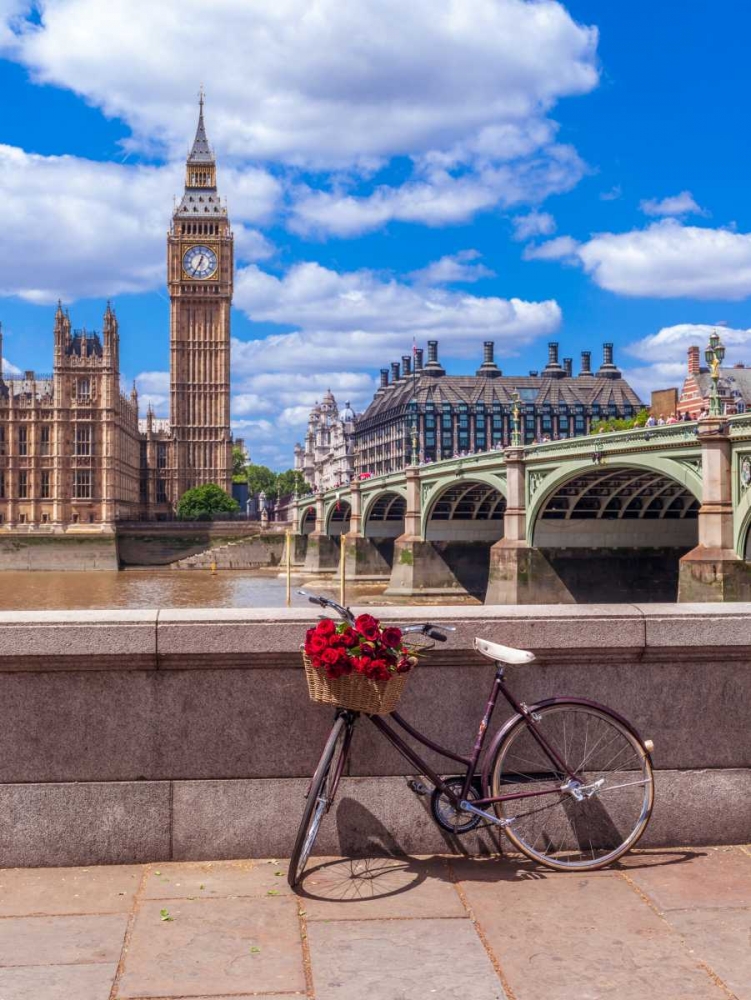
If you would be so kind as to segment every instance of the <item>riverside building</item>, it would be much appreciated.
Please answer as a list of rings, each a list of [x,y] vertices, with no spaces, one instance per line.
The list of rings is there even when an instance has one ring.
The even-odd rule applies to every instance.
[[[233,288],[233,238],[226,206],[217,192],[216,161],[206,136],[201,95],[197,131],[186,164],[184,192],[173,213],[167,239],[167,277],[170,300],[170,419],[156,419],[151,411],[139,421],[137,392],[125,394],[120,390],[119,331],[115,313],[108,304],[101,333],[73,329],[70,317],[59,304],[54,321],[54,358],[52,374],[40,376],[31,371],[5,378],[0,366],[0,527],[18,529],[64,529],[78,525],[112,526],[117,520],[171,518],[180,496],[190,487],[212,482],[231,492],[232,442],[230,427],[230,310]]]
[[[426,462],[507,447],[511,442],[514,396],[518,399],[523,444],[589,434],[592,422],[599,418],[633,416],[643,405],[614,363],[612,343],[603,344],[602,362],[595,372],[591,367],[591,351],[582,351],[580,370],[574,375],[571,357],[559,361],[559,344],[550,342],[546,367],[525,375],[504,375],[494,360],[494,342],[485,341],[483,360],[475,375],[448,375],[438,359],[438,340],[428,341],[427,364],[420,348],[380,371],[380,385],[371,404],[355,421],[355,473],[375,475],[398,470],[414,461]]]
[[[330,388],[324,396],[322,402],[315,405],[310,413],[304,445],[297,443],[294,452],[295,457],[294,468],[302,473],[307,483],[317,491],[322,491],[350,482],[354,472],[355,415],[348,402],[344,403],[344,408],[340,411]]]

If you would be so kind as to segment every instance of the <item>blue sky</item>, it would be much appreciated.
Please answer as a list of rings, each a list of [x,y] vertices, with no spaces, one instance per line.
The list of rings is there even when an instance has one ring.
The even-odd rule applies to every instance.
[[[161,414],[167,415],[168,307],[165,291],[165,232],[195,124],[198,85],[207,88],[206,125],[219,161],[219,186],[234,225],[238,261],[233,328],[233,423],[257,460],[280,468],[291,464],[292,443],[304,434],[307,410],[328,386],[361,410],[371,396],[379,368],[435,336],[449,371],[473,371],[480,362],[482,340],[493,339],[503,370],[523,372],[544,364],[547,340],[558,340],[567,357],[614,341],[617,361],[640,393],[682,381],[687,345],[703,344],[714,323],[723,325],[729,361],[750,361],[751,219],[747,193],[751,141],[745,123],[751,73],[745,51],[751,18],[748,5],[602,0],[530,3],[519,0],[255,0],[217,0],[210,12],[199,1],[0,0],[0,196],[6,220],[0,298],[7,367],[50,369],[51,324],[58,295],[69,305],[74,325],[99,328],[106,298],[113,298],[120,321],[122,373]]]

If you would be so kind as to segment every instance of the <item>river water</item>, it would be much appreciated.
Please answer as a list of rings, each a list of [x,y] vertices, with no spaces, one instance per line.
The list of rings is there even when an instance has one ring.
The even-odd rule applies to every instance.
[[[0,572],[0,610],[77,609],[128,609],[198,607],[257,608],[286,606],[286,582],[275,575],[261,575],[239,571],[211,572],[149,569],[132,571],[62,572]],[[304,606],[307,602],[292,587],[292,606]],[[310,590],[334,596],[330,588],[319,584]],[[353,591],[352,599],[359,599]]]

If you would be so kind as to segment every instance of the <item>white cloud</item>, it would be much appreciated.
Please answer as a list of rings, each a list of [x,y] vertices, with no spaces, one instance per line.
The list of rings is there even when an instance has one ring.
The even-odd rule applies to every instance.
[[[523,260],[560,260],[567,263],[576,262],[579,245],[574,239],[568,236],[561,236],[537,245],[531,245],[526,247],[523,252]]]
[[[652,224],[645,229],[618,234],[608,233],[598,234],[578,248],[577,254],[585,270],[600,287],[623,295],[661,298],[684,297],[700,299],[719,299],[740,300],[751,294],[751,234],[741,234],[726,230],[685,226],[674,220],[667,219]]]
[[[169,416],[170,386],[170,373],[165,371],[146,371],[136,375],[135,382],[139,397],[139,413],[141,417],[145,416],[148,407],[152,408],[156,416],[161,418]]]
[[[420,342],[428,338],[444,338],[442,352],[453,357],[472,357],[483,340],[491,337],[498,342],[498,354],[513,354],[536,338],[553,332],[560,323],[560,309],[555,301],[529,302],[421,286],[411,287],[366,271],[338,273],[313,262],[297,264],[279,279],[253,265],[239,271],[236,282],[235,303],[255,321],[296,327],[294,332],[276,333],[256,341],[234,341],[233,366],[240,375],[260,370],[295,371],[303,365],[310,371],[380,367],[410,351],[413,336]]]
[[[699,346],[701,362],[704,366],[703,351],[711,334],[716,330],[727,350],[724,366],[731,366],[737,363],[751,364],[751,329],[742,329],[695,323],[684,323],[662,328],[655,334],[649,335],[634,342],[626,347],[625,352],[644,364],[626,368],[624,374],[642,398],[647,399],[652,390],[674,386],[680,389],[687,374],[687,354],[689,346]]]
[[[416,170],[414,178],[397,187],[385,185],[378,186],[372,193],[364,196],[351,195],[342,190],[326,191],[300,186],[294,190],[289,228],[304,235],[332,234],[346,238],[373,230],[393,221],[416,223],[438,227],[465,221],[478,212],[498,206],[509,207],[542,201],[551,194],[564,192],[574,187],[585,173],[585,165],[571,146],[551,145],[530,158],[512,163],[474,163],[456,173],[425,163]]]
[[[556,224],[554,217],[548,213],[534,211],[524,216],[518,216],[512,219],[514,230],[513,239],[520,242],[538,236],[547,236],[555,232]]]
[[[3,356],[0,360],[0,364],[3,376],[10,377],[19,376],[22,374],[22,370],[13,364],[6,358]]]
[[[70,156],[42,156],[0,144],[0,196],[6,233],[11,234],[12,253],[6,253],[0,281],[0,295],[15,295],[32,302],[49,303],[60,297],[68,301],[81,297],[112,296],[157,288],[165,284],[165,233],[172,210],[172,194],[182,188],[182,165],[155,167],[98,162]],[[258,233],[242,226],[242,220],[259,221],[271,216],[279,194],[279,183],[263,171],[253,170],[239,174],[233,170],[220,175],[220,190],[230,195],[234,220],[239,223],[238,254],[246,260],[262,259],[271,253],[270,244]]]
[[[622,196],[622,186],[618,184],[613,186],[610,190],[601,192],[599,196],[600,200],[605,202],[619,200]]]
[[[597,30],[577,24],[561,4],[547,0],[474,0],[471,7],[443,0],[382,0],[377,4],[364,0],[257,0],[253,4],[219,0],[207,7],[205,0],[154,3],[142,0],[44,0],[40,24],[27,23],[7,49],[8,54],[28,67],[39,81],[73,89],[110,116],[122,117],[133,128],[133,144],[148,149],[159,139],[175,156],[184,150],[186,133],[193,123],[199,63],[210,100],[213,138],[222,154],[310,165],[349,166],[360,161],[446,149],[460,143],[498,142],[492,131],[539,119],[560,97],[587,93],[597,85]],[[7,0],[0,11],[9,14]]]
[[[677,195],[666,197],[660,200],[656,199],[646,199],[641,201],[639,207],[643,213],[650,216],[675,217],[690,214],[707,215],[706,211],[697,204],[689,191],[684,191]]]
[[[428,285],[433,285],[455,283],[473,283],[481,279],[494,276],[494,272],[482,264],[476,262],[481,255],[476,249],[466,249],[452,255],[448,255],[430,263],[424,268],[413,272],[408,276],[415,282]]]

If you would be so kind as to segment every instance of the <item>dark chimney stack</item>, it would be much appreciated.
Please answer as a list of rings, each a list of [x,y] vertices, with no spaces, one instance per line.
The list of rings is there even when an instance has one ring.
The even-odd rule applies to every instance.
[[[428,363],[423,369],[423,374],[437,377],[445,374],[445,369],[443,369],[438,360],[438,340],[428,340]]]
[[[579,374],[580,376],[592,376],[591,367],[591,351],[581,351],[581,370]]]
[[[543,371],[543,375],[552,378],[559,378],[564,376],[565,372],[558,360],[559,344],[556,342],[549,342],[548,347],[548,361]]]
[[[603,343],[603,361],[597,373],[597,377],[614,379],[620,377],[620,372],[613,362],[613,343]]]
[[[420,372],[423,367],[423,353],[424,353],[422,348],[416,348],[414,354],[415,358],[414,367],[415,372]]]
[[[494,341],[485,341],[483,345],[483,361],[481,366],[476,373],[477,376],[483,376],[492,378],[500,376],[502,372],[497,366],[494,361]]]
[[[405,379],[411,376],[411,357],[407,355],[402,357],[402,374]]]
[[[700,348],[697,346],[690,346],[688,349],[688,374],[699,374],[701,369],[700,352]]]
[[[391,380],[394,385],[399,381],[400,377],[400,366],[399,362],[391,362]]]
[[[380,383],[379,387],[378,392],[381,393],[388,388],[389,382],[389,370],[386,368],[381,368],[380,371]]]
[[[563,365],[566,378],[567,377],[572,377],[572,357],[567,357],[563,359]]]

